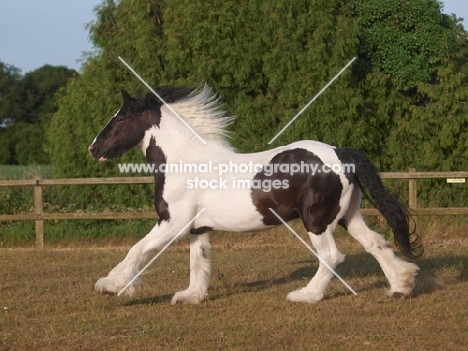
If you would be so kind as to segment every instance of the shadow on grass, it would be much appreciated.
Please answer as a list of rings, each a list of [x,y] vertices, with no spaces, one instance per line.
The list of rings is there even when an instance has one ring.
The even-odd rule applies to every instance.
[[[442,270],[447,268],[456,270],[456,276],[448,284],[456,284],[468,281],[468,256],[448,254],[446,256],[434,258],[423,258],[415,262],[421,268],[416,278],[416,286],[413,292],[413,296],[428,294],[432,293],[432,292],[444,289],[446,284],[441,284],[441,280],[437,276]]]
[[[162,303],[166,304],[170,302],[172,298],[173,294],[163,294],[165,295],[153,296],[139,299],[135,299],[124,303],[123,305],[125,306],[146,305],[154,305]]]
[[[229,290],[222,293],[218,291],[214,294],[210,294],[210,299],[215,300],[219,298],[223,298],[238,294],[249,292],[255,292],[264,290],[275,286],[284,285],[299,281],[303,283],[294,288],[295,290],[308,284],[317,271],[318,266],[318,262],[313,256],[311,259],[292,262],[293,265],[304,264],[304,266],[297,269],[285,276],[238,284],[222,290]],[[364,278],[370,276],[383,275],[379,265],[373,257],[366,253],[346,255],[346,260],[342,264],[338,266],[336,272],[340,276],[345,280],[352,278],[360,277]],[[386,286],[386,281],[379,281],[372,284],[369,288],[381,288]],[[348,294],[347,293],[338,293],[329,297],[336,297]]]
[[[289,264],[305,264],[303,266],[286,275],[274,278],[264,279],[247,282],[243,282],[235,281],[217,284],[210,290],[209,299],[214,301],[245,293],[262,291],[272,287],[284,285],[299,281],[303,282],[298,288],[306,285],[314,275],[318,267],[317,261],[312,259],[293,262]],[[456,277],[452,283],[454,284],[468,281],[468,256],[454,255],[448,255],[444,257],[430,258],[424,258],[414,262],[421,268],[416,278],[416,286],[412,294],[413,298],[419,295],[430,294],[435,291],[443,290],[444,286],[437,279],[437,275],[441,269],[453,267],[458,270]],[[381,276],[382,278],[369,284],[364,290],[380,289],[389,287],[388,283],[378,263],[369,253],[348,254],[345,261],[337,269],[337,273],[345,280],[352,278],[360,278],[364,279],[371,276]],[[124,305],[131,305],[146,304],[151,305],[170,302],[173,294],[165,294],[165,295],[149,297],[130,301]],[[346,295],[349,292],[338,292],[325,298],[334,298]]]

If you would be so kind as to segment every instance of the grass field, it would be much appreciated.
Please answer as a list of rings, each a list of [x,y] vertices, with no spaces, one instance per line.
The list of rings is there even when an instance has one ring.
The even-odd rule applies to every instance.
[[[39,174],[46,179],[52,175],[52,167],[48,165],[32,165],[28,166],[18,165],[0,165],[0,179],[24,179],[31,178]]]
[[[349,237],[339,232],[337,238],[338,247],[348,256],[346,262],[338,267],[338,272],[359,294],[354,297],[337,279],[332,282],[323,301],[312,305],[288,303],[285,298],[288,292],[305,285],[317,269],[317,260],[295,238],[275,232],[257,234],[213,235],[212,275],[208,299],[200,305],[170,305],[171,296],[176,291],[186,288],[189,280],[188,245],[186,239],[171,247],[151,266],[144,279],[146,285],[134,298],[94,296],[92,289],[95,280],[104,275],[124,257],[128,248],[50,248],[41,251],[21,248],[0,250],[0,350],[465,350],[468,343],[468,237],[436,236],[425,236],[426,255],[418,263],[421,267],[414,295],[411,299],[401,300],[385,297],[387,283],[376,261]]]

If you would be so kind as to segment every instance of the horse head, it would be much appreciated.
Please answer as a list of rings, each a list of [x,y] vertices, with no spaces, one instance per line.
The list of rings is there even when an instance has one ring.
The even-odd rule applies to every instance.
[[[139,144],[142,140],[146,131],[154,125],[159,126],[161,116],[160,105],[152,93],[147,93],[144,97],[138,98],[134,98],[125,90],[122,91],[123,99],[123,105],[96,137],[88,149],[94,159],[103,162],[111,158],[117,157],[128,151]]]

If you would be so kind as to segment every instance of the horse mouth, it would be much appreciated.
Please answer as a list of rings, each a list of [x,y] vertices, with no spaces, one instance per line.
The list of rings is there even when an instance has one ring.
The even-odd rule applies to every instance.
[[[104,162],[108,160],[108,157],[105,156],[106,152],[102,153],[100,157],[97,155],[99,155],[99,151],[98,147],[94,145],[94,142],[92,145],[88,147],[88,150],[94,160],[99,161],[100,163]]]

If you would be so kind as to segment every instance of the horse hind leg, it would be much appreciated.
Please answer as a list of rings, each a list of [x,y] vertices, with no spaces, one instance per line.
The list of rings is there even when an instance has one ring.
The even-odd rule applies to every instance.
[[[318,256],[322,259],[319,262],[319,267],[315,275],[306,287],[297,290],[289,293],[286,299],[293,302],[301,302],[314,303],[320,301],[323,297],[325,291],[333,276],[333,272],[322,262],[322,260],[326,262],[330,268],[335,269],[338,264],[344,261],[345,257],[337,248],[333,236],[333,232],[336,226],[336,220],[335,222],[327,226],[326,231],[318,235],[308,231],[311,240],[313,245],[316,248]]]
[[[390,289],[386,294],[397,297],[402,296],[404,297],[409,296],[415,284],[415,276],[419,268],[416,264],[405,261],[395,256],[393,250],[388,247],[388,243],[383,236],[372,230],[365,223],[360,212],[360,189],[354,190],[350,206],[345,216],[348,232],[364,247],[366,251],[373,255],[379,263],[384,273],[390,284]]]
[[[211,247],[209,241],[209,233],[205,233],[201,234],[190,234],[190,282],[189,287],[185,290],[177,292],[175,294],[171,301],[171,304],[186,303],[197,304],[203,301],[208,290],[211,266],[209,257]]]

